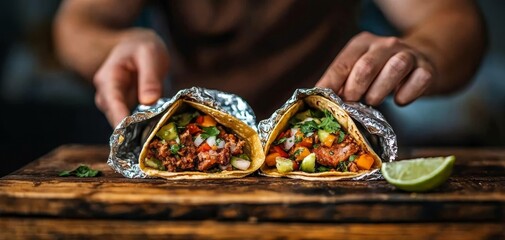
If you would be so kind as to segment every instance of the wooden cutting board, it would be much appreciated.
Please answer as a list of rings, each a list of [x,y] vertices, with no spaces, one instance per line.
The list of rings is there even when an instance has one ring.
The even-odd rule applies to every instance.
[[[169,181],[161,179],[128,179],[112,171],[106,163],[109,149],[105,146],[65,145],[11,174],[0,179],[0,229],[4,229],[9,239],[30,237],[51,238],[74,236],[142,236],[149,234],[156,236],[219,238],[223,237],[255,238],[268,233],[268,237],[332,238],[337,234],[359,237],[372,237],[378,239],[402,236],[417,239],[427,237],[434,239],[457,236],[461,239],[490,238],[505,238],[505,149],[458,148],[452,149],[413,149],[402,152],[400,158],[428,156],[456,155],[457,159],[452,177],[444,185],[429,193],[409,193],[398,190],[384,181],[351,181],[313,182],[289,179],[269,178],[254,175],[240,179],[227,180]],[[60,171],[76,168],[79,164],[86,164],[103,172],[101,176],[93,178],[57,177]]]

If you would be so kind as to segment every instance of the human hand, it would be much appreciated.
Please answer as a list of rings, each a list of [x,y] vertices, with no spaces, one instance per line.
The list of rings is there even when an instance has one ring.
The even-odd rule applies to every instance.
[[[149,105],[154,103],[162,96],[163,84],[163,80],[168,72],[169,57],[164,43],[153,31],[142,29],[133,29],[123,35],[120,40],[111,51],[105,61],[94,76],[93,82],[96,89],[95,100],[96,105],[106,116],[109,122],[114,128],[122,119],[130,114],[130,108],[139,102],[145,105]]]
[[[360,101],[363,97],[367,104],[374,105],[379,105],[390,93],[395,92],[395,102],[400,105],[405,105],[413,101],[422,95],[429,88],[436,76],[436,72],[433,64],[420,52],[406,44],[403,40],[395,37],[385,37],[377,36],[367,32],[363,32],[351,39],[331,64],[323,76],[316,84],[317,87],[325,87],[333,89],[340,96],[347,101]]]

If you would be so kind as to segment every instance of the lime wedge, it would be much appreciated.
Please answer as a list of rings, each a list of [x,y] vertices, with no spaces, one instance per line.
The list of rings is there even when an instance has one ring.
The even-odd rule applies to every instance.
[[[440,185],[447,180],[451,173],[455,160],[455,156],[447,156],[449,157],[444,157],[422,158],[398,161],[387,163],[383,163],[381,170],[383,175],[388,182],[398,188],[406,191],[419,192],[431,190]]]

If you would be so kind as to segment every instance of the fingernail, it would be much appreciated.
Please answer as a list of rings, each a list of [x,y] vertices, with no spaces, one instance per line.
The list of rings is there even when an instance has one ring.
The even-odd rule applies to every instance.
[[[151,92],[146,92],[148,93],[144,93],[139,99],[142,104],[147,105],[152,104],[157,101],[158,97],[158,95]]]

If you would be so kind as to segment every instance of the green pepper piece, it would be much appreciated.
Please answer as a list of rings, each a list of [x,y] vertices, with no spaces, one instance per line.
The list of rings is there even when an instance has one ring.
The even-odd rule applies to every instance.
[[[317,133],[318,133],[318,136],[319,140],[321,143],[325,141],[326,139],[330,134],[330,133],[324,130],[320,129],[319,129]]]
[[[166,141],[174,140],[178,138],[178,135],[176,125],[174,122],[170,122],[162,127],[156,134],[158,137]]]
[[[311,153],[305,157],[302,161],[300,167],[300,168],[303,172],[314,173],[315,171],[315,163],[316,157],[315,153]]]
[[[302,121],[306,119],[307,118],[312,117],[311,111],[309,108],[308,110],[296,114],[295,117],[297,120]]]
[[[199,113],[198,112],[194,112],[192,113],[184,113],[177,115],[173,117],[172,116],[172,120],[176,122],[178,126],[183,127],[184,127],[190,123],[193,118],[199,115]]]
[[[245,160],[249,160],[250,162],[250,159],[248,155],[244,153],[241,154],[237,157],[241,158]]]
[[[161,160],[157,159],[153,157],[151,158],[146,158],[145,160],[145,164],[150,167],[158,170],[162,170],[165,171],[166,169],[164,165],[162,164]]]
[[[276,160],[276,167],[279,173],[285,173],[290,172],[294,170],[293,165],[293,161],[290,159],[282,157],[277,157]]]

